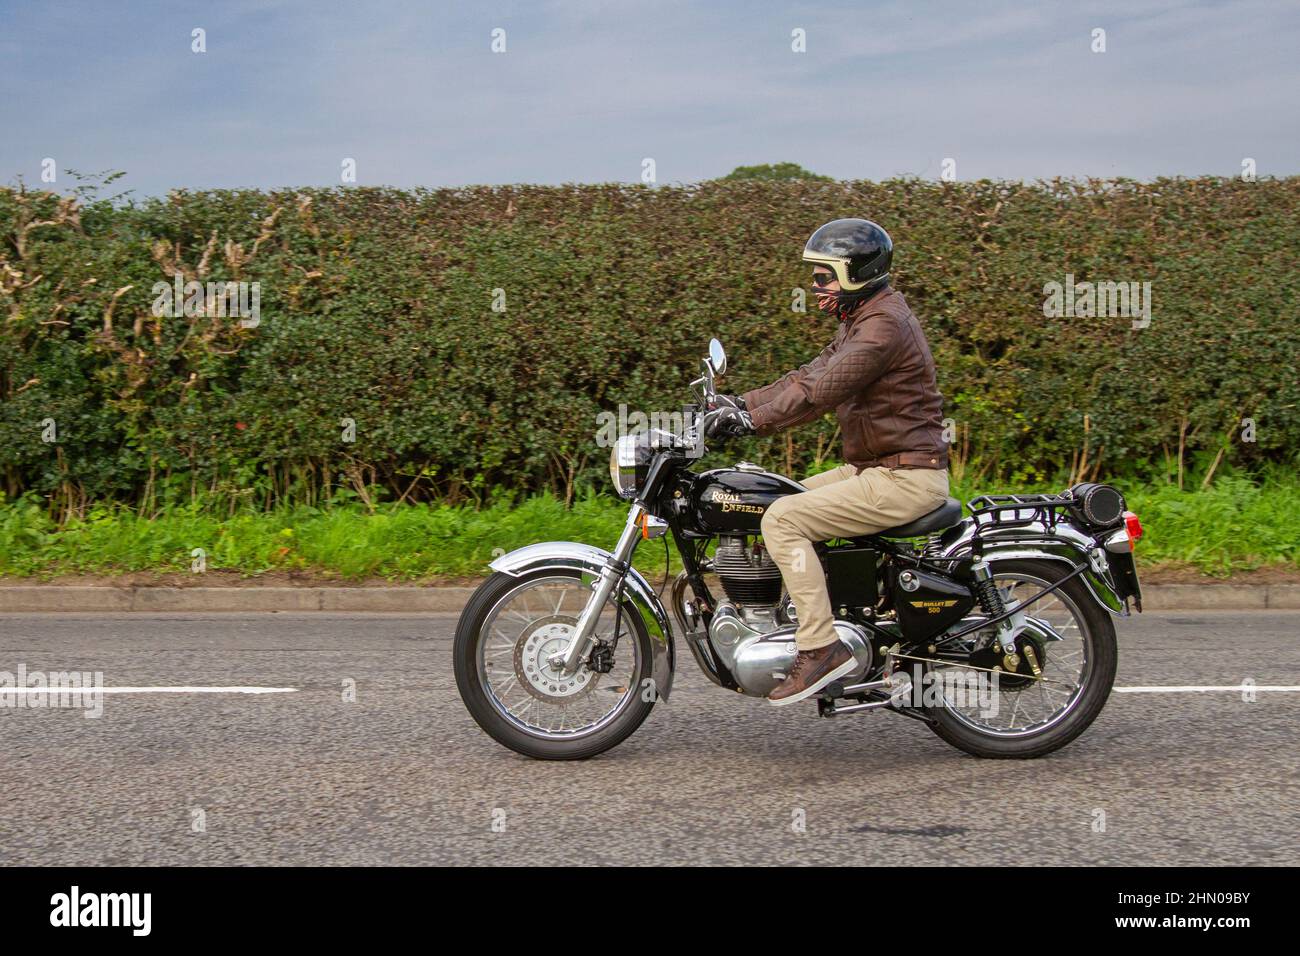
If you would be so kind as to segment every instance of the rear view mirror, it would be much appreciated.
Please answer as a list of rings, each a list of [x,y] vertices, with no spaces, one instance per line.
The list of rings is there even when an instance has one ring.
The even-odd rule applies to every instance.
[[[726,353],[721,343],[717,338],[712,338],[709,344],[709,363],[715,375],[720,376],[725,374],[727,363]]]

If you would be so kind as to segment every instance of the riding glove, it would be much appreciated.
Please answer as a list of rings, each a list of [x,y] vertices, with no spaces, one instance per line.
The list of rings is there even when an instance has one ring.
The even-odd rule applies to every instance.
[[[710,413],[705,425],[705,435],[709,438],[723,438],[740,437],[754,433],[754,426],[748,412],[742,409],[731,407],[724,407]]]

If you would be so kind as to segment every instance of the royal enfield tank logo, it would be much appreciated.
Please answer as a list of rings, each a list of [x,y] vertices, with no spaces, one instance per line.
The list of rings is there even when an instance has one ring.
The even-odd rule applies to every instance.
[[[765,513],[765,507],[742,502],[740,494],[714,490],[709,499],[712,503],[720,505],[723,512],[739,512],[759,514]]]
[[[925,609],[931,614],[939,614],[943,608],[952,607],[958,602],[954,599],[950,600],[911,601],[909,604],[914,607],[920,609]]]

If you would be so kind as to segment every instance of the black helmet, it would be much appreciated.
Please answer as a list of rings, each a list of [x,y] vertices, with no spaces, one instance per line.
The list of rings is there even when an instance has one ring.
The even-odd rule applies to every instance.
[[[846,299],[855,301],[877,290],[888,282],[892,259],[892,240],[886,231],[874,222],[858,218],[845,218],[831,221],[817,229],[808,240],[802,256],[804,261],[825,266],[833,270],[840,285],[842,301]]]

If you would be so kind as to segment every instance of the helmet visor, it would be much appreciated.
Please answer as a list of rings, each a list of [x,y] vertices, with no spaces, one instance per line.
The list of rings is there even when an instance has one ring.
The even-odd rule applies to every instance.
[[[835,278],[843,291],[856,291],[862,288],[866,283],[855,283],[850,281],[848,275],[848,260],[841,258],[805,250],[803,256],[803,261],[828,268],[833,272]]]

